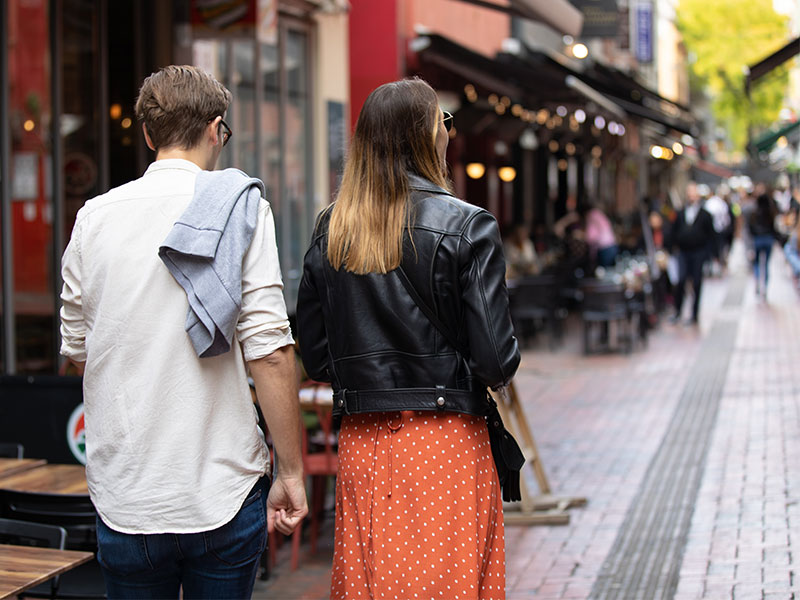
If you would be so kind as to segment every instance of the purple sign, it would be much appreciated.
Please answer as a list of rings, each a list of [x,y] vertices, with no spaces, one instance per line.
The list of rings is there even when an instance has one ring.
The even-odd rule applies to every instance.
[[[648,3],[641,3],[636,6],[636,42],[635,49],[636,57],[639,63],[651,63],[653,60],[653,14],[652,5]]]

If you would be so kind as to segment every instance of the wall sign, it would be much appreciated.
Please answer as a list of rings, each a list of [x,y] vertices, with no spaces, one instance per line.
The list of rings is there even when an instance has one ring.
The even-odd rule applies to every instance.
[[[651,63],[653,60],[653,9],[651,4],[647,3],[641,3],[636,6],[636,40],[635,49],[636,57],[639,63]]]

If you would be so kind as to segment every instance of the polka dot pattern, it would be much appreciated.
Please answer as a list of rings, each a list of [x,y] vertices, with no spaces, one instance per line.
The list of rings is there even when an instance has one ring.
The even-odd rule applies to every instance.
[[[505,554],[501,491],[494,467],[485,420],[465,414],[404,411],[347,416],[343,419],[339,442],[339,472],[337,477],[335,543],[331,590],[331,599],[492,599],[505,599]]]

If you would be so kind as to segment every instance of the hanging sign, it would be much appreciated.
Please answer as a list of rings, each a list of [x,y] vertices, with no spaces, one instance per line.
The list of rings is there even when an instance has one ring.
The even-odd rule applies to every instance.
[[[636,6],[636,43],[635,48],[637,61],[644,64],[653,62],[653,12],[652,5],[648,3],[641,3]]]

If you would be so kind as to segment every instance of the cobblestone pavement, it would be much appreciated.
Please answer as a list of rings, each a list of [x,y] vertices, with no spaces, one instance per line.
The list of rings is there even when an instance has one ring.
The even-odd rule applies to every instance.
[[[791,548],[800,535],[800,372],[792,368],[800,346],[800,299],[790,283],[782,256],[775,252],[767,303],[756,300],[743,260],[743,251],[737,247],[729,277],[706,280],[699,328],[663,324],[651,335],[648,346],[632,353],[582,357],[579,332],[569,330],[563,344],[553,352],[546,343],[525,351],[516,382],[554,494],[587,497],[586,507],[570,509],[570,525],[542,527],[506,527],[508,599],[561,598],[800,599],[800,568]],[[254,598],[326,598],[332,545],[329,541],[315,557],[302,556],[300,570],[288,571],[289,543],[283,545],[273,578],[257,584]]]

